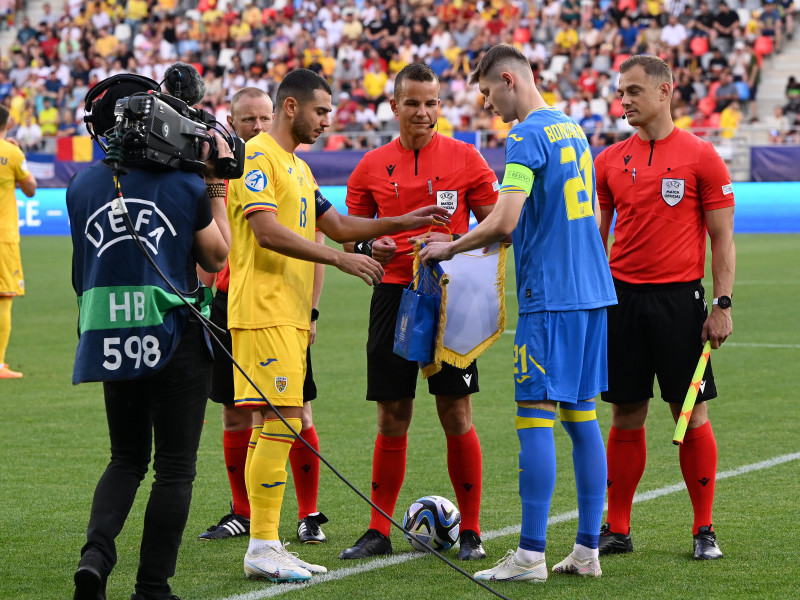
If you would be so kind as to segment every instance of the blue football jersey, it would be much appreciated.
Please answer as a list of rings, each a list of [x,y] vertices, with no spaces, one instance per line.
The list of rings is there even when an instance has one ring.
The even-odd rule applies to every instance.
[[[544,311],[587,310],[616,304],[616,297],[606,256],[594,214],[595,180],[593,161],[589,144],[583,131],[563,112],[550,108],[543,108],[531,112],[525,120],[513,127],[507,139],[506,152],[507,171],[528,173],[528,186],[508,186],[508,191],[530,190],[513,236],[519,308],[520,314]],[[532,188],[529,179],[532,174]]]

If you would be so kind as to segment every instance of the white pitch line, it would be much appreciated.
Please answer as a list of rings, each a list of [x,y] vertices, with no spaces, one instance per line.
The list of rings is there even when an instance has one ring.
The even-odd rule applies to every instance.
[[[783,344],[761,343],[753,343],[731,342],[727,342],[723,345],[726,346],[742,347],[761,348],[791,349],[800,349],[800,344]]]
[[[311,586],[342,579],[351,576],[404,563],[409,561],[429,557],[423,552],[408,552],[400,554],[377,558],[353,567],[347,567],[335,570],[322,575],[316,575],[307,583],[272,585],[263,589],[225,598],[221,600],[259,600],[295,592]],[[764,461],[741,466],[730,470],[717,473],[717,481],[745,474],[751,472],[771,468],[789,462],[800,459],[800,452],[778,456]],[[667,486],[646,492],[635,494],[633,503],[643,502],[685,490],[685,482]],[[482,539],[488,540],[519,533],[522,525],[518,524],[481,534]],[[548,525],[574,520],[578,518],[578,510],[573,510],[548,518]]]
[[[800,344],[784,344],[762,343],[740,342],[725,342],[724,347],[755,348],[789,349],[800,349]],[[515,335],[516,331],[515,329],[507,329],[502,334]]]

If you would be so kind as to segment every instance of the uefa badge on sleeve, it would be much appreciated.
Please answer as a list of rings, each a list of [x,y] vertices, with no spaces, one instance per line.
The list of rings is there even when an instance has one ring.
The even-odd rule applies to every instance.
[[[670,206],[675,206],[683,199],[685,192],[685,179],[680,179],[662,178],[661,193],[663,200]]]
[[[286,390],[288,382],[288,378],[284,376],[275,376],[275,388],[278,393],[281,394]]]

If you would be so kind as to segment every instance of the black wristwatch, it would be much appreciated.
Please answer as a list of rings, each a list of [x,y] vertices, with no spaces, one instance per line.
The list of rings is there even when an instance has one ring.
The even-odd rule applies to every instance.
[[[732,299],[728,296],[723,295],[717,298],[714,298],[712,302],[712,306],[718,306],[723,309],[731,308],[732,304]]]
[[[311,308],[311,321],[317,321],[319,317],[319,310],[315,308]]]

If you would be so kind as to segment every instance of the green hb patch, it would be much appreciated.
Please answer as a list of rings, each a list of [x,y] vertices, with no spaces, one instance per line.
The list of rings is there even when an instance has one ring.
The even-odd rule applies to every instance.
[[[80,312],[79,325],[80,333],[92,330],[118,329],[137,327],[157,326],[163,323],[164,317],[169,310],[183,305],[181,298],[174,294],[169,293],[159,287],[146,285],[142,286],[115,286],[94,288],[85,292],[78,300]],[[201,306],[205,309],[202,311],[207,317],[211,296],[210,290],[203,288],[205,293]]]

